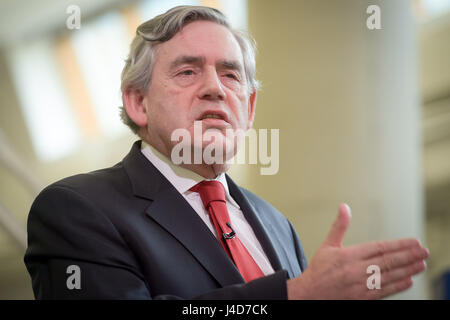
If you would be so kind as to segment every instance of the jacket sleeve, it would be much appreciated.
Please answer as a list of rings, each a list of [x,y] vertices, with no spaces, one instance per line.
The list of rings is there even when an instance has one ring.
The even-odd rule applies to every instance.
[[[28,218],[28,246],[24,259],[25,264],[32,279],[33,291],[37,299],[183,299],[169,294],[152,296],[150,287],[140,269],[136,258],[119,232],[107,216],[84,196],[66,186],[52,185],[41,192],[32,205]],[[287,273],[282,269],[274,274],[243,284],[234,285],[209,292],[193,299],[287,299],[286,283]]]
[[[301,270],[302,274],[304,272],[307,267],[307,261],[305,253],[298,235],[291,223],[289,221],[289,226],[291,230],[293,239],[294,239],[295,250],[297,257]]]

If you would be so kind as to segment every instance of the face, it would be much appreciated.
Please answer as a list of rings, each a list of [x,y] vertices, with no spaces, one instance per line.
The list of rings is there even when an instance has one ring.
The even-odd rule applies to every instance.
[[[242,53],[238,43],[230,31],[224,27],[215,23],[207,21],[197,21],[187,25],[170,40],[159,45],[157,52],[149,88],[142,101],[146,114],[146,140],[166,155],[170,155],[171,150],[179,141],[171,141],[172,132],[177,129],[185,129],[190,133],[192,146],[196,138],[196,145],[201,145],[203,149],[214,140],[207,140],[194,134],[194,125],[196,121],[200,121],[203,134],[208,133],[214,135],[215,144],[227,148],[229,152],[232,145],[226,135],[227,129],[247,131],[253,123],[256,93],[250,94],[245,73]],[[236,150],[234,145],[232,153]]]

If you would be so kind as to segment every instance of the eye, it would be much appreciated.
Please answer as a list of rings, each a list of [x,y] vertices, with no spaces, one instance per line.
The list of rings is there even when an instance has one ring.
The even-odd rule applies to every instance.
[[[236,80],[239,80],[237,76],[235,74],[231,73],[227,73],[226,75],[225,73],[225,77]]]
[[[185,70],[177,74],[180,75],[187,76],[194,75],[194,71],[192,70]]]

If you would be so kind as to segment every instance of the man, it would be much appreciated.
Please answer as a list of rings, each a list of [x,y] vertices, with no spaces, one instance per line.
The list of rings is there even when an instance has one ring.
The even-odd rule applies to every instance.
[[[49,186],[37,197],[30,211],[28,223],[29,245],[24,260],[33,281],[33,288],[36,298],[101,299],[314,299],[381,298],[406,289],[412,284],[411,276],[424,270],[428,251],[415,239],[406,239],[365,244],[344,248],[341,241],[350,222],[350,209],[343,203],[339,208],[339,214],[326,240],[317,252],[308,268],[300,241],[291,224],[272,206],[252,193],[236,185],[225,173],[228,168],[226,160],[236,152],[238,140],[225,134],[228,129],[234,132],[251,129],[255,113],[257,86],[253,46],[245,36],[231,29],[223,15],[210,7],[175,7],[164,14],[142,24],[138,29],[122,74],[123,111],[122,118],[142,140],[136,142],[124,160],[113,167],[64,179]],[[185,160],[178,166],[174,165],[175,147],[180,141],[172,139],[173,132],[184,129],[193,139],[186,142],[180,156]],[[213,163],[193,161],[196,153],[204,151],[211,142],[216,152],[224,150],[223,157]],[[382,287],[378,290],[368,290],[366,269],[371,265],[380,266]],[[198,124],[206,135],[195,135]],[[215,138],[207,141],[206,132]]]

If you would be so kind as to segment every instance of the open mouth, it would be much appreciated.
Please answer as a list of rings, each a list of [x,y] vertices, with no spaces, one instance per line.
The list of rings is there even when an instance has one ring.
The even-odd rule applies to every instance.
[[[213,111],[210,110],[206,111],[200,116],[198,120],[206,123],[223,125],[224,124],[229,124],[229,120],[225,112],[219,111]]]
[[[220,119],[224,120],[223,117],[219,116],[221,115],[213,114],[205,114],[207,115],[203,116],[201,120],[208,119],[208,118],[215,119]]]

